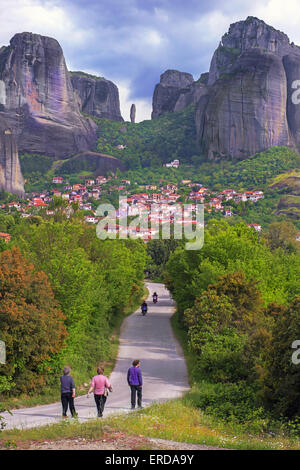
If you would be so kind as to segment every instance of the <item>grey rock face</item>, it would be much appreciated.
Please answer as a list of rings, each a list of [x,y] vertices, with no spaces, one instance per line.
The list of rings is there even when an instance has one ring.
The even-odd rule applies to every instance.
[[[203,151],[210,158],[220,158],[228,156],[239,159],[245,158],[275,145],[300,146],[300,134],[298,130],[300,123],[300,109],[292,103],[292,82],[300,77],[300,48],[291,44],[287,36],[254,17],[249,17],[244,21],[238,22],[230,26],[229,31],[222,37],[222,41],[213,56],[208,79],[209,99],[205,109],[199,105],[196,115],[196,124]]]
[[[2,116],[0,114],[0,188],[8,192],[16,194],[22,198],[24,195],[24,181],[20,166],[16,141],[12,132]]]
[[[120,110],[119,92],[117,86],[110,81],[100,77],[96,77],[80,72],[70,72],[71,81],[74,89],[79,107],[81,111],[92,116],[118,121],[123,121]]]
[[[206,108],[202,110],[203,116],[199,110],[198,117],[197,128],[201,137],[202,152],[210,159],[217,159],[231,156],[237,159],[242,159],[275,145],[287,145],[291,144],[285,109],[287,97],[287,85],[285,71],[280,57],[272,53],[260,50],[252,49],[242,54],[229,75],[219,79],[209,90],[209,98]]]
[[[194,82],[192,74],[177,71],[175,70],[168,70],[162,74],[160,78],[160,83],[156,85],[154,92],[153,99],[153,104],[152,119],[156,118],[162,114],[169,112],[175,112],[176,104],[180,96],[180,95],[191,92],[190,88]]]
[[[223,36],[221,42],[212,59],[209,74],[208,85],[212,85],[219,77],[223,73],[228,71],[240,54],[247,50],[254,48],[260,49],[274,53],[278,55],[283,56],[291,47],[288,36],[255,17],[249,17],[244,21],[240,21],[230,25],[229,31]]]
[[[63,158],[81,150],[86,150],[92,146],[96,138],[95,129],[95,124],[81,116],[69,76],[62,50],[58,42],[54,39],[30,33],[21,33],[14,36],[10,42],[10,46],[0,49],[0,110],[4,112],[9,123],[17,137],[20,151],[34,152],[46,154],[59,158]]]
[[[130,111],[130,119],[132,123],[135,123],[136,113],[136,108],[135,104],[132,104]]]
[[[195,121],[200,145],[203,154],[210,159],[228,158],[243,159],[277,144],[295,147],[300,151],[300,48],[291,43],[286,35],[254,17],[249,17],[244,21],[240,21],[231,25],[228,32],[223,37],[212,58],[209,74],[202,74],[197,82],[178,82],[178,87],[164,86],[162,78],[161,84],[156,86],[153,101],[153,118],[166,111],[171,112],[178,111],[191,104],[196,103]],[[172,76],[166,78],[165,83],[176,83]],[[185,88],[179,88],[184,83]]]

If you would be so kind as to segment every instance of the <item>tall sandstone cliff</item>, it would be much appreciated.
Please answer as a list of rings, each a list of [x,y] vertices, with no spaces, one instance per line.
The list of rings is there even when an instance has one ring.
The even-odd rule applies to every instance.
[[[90,75],[83,72],[70,72],[70,76],[72,84],[80,110],[85,113],[100,118],[104,118],[116,121],[123,121],[120,110],[119,92],[117,86],[112,82],[103,78]]]
[[[40,153],[50,155],[56,158],[65,158],[79,151],[90,149],[96,138],[96,125],[90,120],[85,118],[81,115],[71,82],[61,47],[55,39],[25,32],[14,36],[11,40],[9,46],[0,48],[0,111],[17,137],[19,150],[25,152]]]
[[[16,194],[22,197],[24,196],[24,182],[20,166],[16,141],[12,132],[3,118],[0,115],[0,189]]]
[[[296,91],[292,86],[296,80],[300,80],[300,48],[291,43],[286,35],[254,17],[249,17],[244,21],[240,21],[231,25],[228,32],[223,37],[213,56],[208,74],[203,74],[198,81],[192,82],[187,86],[181,87],[179,82],[169,102],[157,104],[157,92],[153,105],[153,118],[164,112],[174,112],[190,104],[196,104],[195,120],[201,152],[209,159],[216,159],[226,158],[243,159],[274,145],[285,145],[295,147],[300,151],[300,105],[294,104],[291,95]],[[158,114],[154,111],[158,109],[162,110]]]

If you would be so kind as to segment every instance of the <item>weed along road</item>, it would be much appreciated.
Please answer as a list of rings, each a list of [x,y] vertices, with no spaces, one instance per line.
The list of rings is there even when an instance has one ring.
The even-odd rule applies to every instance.
[[[170,323],[170,319],[175,309],[174,303],[168,291],[163,284],[153,283],[146,283],[149,293],[148,302],[148,313],[143,317],[140,309],[125,319],[120,332],[120,346],[115,368],[110,377],[110,381],[113,387],[113,393],[109,394],[104,412],[104,418],[113,413],[131,412],[130,395],[130,389],[127,384],[127,371],[134,359],[140,359],[143,378],[143,407],[148,406],[155,401],[163,401],[179,397],[189,388],[187,371],[181,348],[174,336]],[[6,429],[17,428],[27,428],[45,425],[51,423],[59,422],[62,418],[61,402],[58,403],[14,410],[12,417],[7,413],[2,413],[6,421]],[[86,395],[75,398],[75,405],[79,420],[84,421],[95,418],[97,413],[92,393],[88,399]],[[152,295],[156,291],[158,295],[158,304],[153,304]]]

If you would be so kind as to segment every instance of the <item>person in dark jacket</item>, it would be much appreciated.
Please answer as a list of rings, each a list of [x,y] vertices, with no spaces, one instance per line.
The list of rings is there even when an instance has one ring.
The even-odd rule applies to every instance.
[[[147,313],[148,306],[146,302],[144,301],[141,306],[142,313],[145,313],[143,314]]]
[[[67,415],[68,406],[73,417],[77,417],[77,415],[74,404],[75,392],[75,386],[73,377],[70,375],[71,369],[68,365],[63,370],[64,375],[60,377],[61,389],[62,414],[65,419]]]
[[[143,383],[142,379],[142,375],[140,367],[140,361],[136,359],[132,362],[132,366],[128,369],[127,376],[127,382],[131,389],[131,409],[135,409],[136,403],[136,394],[137,396],[138,408],[142,408],[142,387]]]

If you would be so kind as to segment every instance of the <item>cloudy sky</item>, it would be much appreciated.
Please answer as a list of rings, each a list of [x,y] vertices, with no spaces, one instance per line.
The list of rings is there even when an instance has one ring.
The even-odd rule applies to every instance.
[[[291,40],[300,45],[300,15],[299,0],[127,0],[0,0],[0,45],[7,45],[12,36],[17,32],[28,31],[56,38],[62,46],[69,70],[81,70],[110,79],[119,86],[122,116],[129,121],[130,104],[134,102],[137,108],[137,122],[150,118],[153,89],[161,74],[169,68],[192,73],[197,80],[201,73],[208,71],[211,57],[221,37],[228,29],[230,23],[244,19],[249,15],[258,17],[287,34]]]

